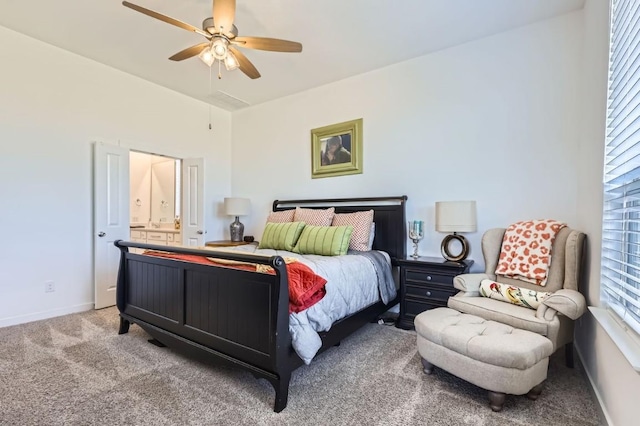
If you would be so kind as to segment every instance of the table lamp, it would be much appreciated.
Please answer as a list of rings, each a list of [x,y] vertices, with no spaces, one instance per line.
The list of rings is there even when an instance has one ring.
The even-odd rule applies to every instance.
[[[441,245],[441,251],[444,258],[450,261],[460,262],[468,257],[469,251],[469,246],[467,240],[461,235],[456,234],[459,232],[474,232],[477,230],[476,217],[476,201],[446,201],[444,202],[436,202],[435,217],[435,226],[437,232],[452,233],[444,238]],[[450,250],[449,246],[452,241],[458,241],[461,246],[461,250],[459,254],[452,254]]]
[[[239,216],[249,215],[250,211],[250,200],[246,198],[227,197],[229,198],[224,198],[224,205],[226,214],[230,216],[235,216],[235,221],[230,224],[230,234],[232,242],[239,242],[243,240],[244,226],[239,220]]]

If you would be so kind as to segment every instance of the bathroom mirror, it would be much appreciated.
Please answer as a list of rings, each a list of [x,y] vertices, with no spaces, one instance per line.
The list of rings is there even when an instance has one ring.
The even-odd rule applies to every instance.
[[[131,199],[130,206],[131,217],[130,221],[132,226],[146,226],[151,222],[156,225],[174,224],[174,219],[180,215],[180,169],[181,163],[179,159],[131,151],[130,156],[130,195]]]

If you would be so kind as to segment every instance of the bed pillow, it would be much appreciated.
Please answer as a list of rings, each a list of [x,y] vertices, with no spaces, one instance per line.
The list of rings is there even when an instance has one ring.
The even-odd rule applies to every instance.
[[[305,222],[272,223],[268,222],[265,227],[258,249],[270,249],[292,251],[294,248],[305,226]]]
[[[267,222],[276,223],[280,223],[293,222],[294,215],[295,211],[294,209],[272,212],[268,215]]]
[[[328,256],[345,255],[347,252],[351,235],[352,235],[353,227],[349,225],[341,226],[320,226],[306,225],[303,230],[293,250],[294,252],[302,254],[311,254]]]
[[[493,281],[485,278],[481,283],[479,290],[481,296],[487,297],[498,300],[526,307],[532,309],[537,309],[544,299],[550,296],[553,292],[542,292]]]
[[[353,229],[349,246],[349,249],[359,251],[365,251],[370,250],[369,246],[369,242],[374,213],[372,209],[367,211],[363,211],[350,213],[339,213],[334,215],[332,222],[332,226],[352,225]]]
[[[304,222],[308,225],[321,226],[330,226],[333,218],[335,209],[333,207],[326,209],[313,209],[296,207],[293,220],[298,221]]]
[[[370,231],[368,246],[368,250],[372,250],[375,237],[375,222],[372,222],[371,226]]]

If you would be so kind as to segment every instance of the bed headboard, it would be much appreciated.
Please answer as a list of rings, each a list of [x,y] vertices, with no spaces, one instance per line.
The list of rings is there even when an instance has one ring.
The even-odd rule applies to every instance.
[[[407,235],[406,230],[407,225],[405,211],[406,195],[393,197],[353,198],[331,199],[285,200],[274,200],[273,205],[273,211],[279,211],[291,209],[296,207],[307,208],[323,208],[334,207],[336,213],[346,213],[370,210],[374,210],[375,236],[373,249],[387,252],[393,259],[404,258],[406,254]]]

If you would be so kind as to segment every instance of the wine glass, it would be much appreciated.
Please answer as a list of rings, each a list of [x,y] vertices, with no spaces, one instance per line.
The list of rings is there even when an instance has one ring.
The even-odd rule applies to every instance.
[[[418,249],[418,242],[424,237],[423,228],[424,221],[409,221],[409,238],[413,241],[414,247],[414,252],[411,256],[415,259],[419,258]]]

